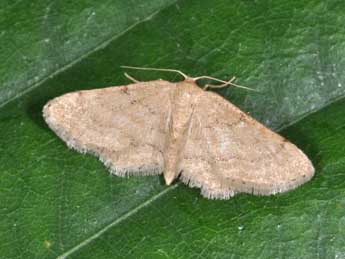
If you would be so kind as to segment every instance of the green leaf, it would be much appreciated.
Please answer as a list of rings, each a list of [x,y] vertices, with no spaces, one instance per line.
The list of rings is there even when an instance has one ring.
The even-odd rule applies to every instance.
[[[344,2],[333,0],[325,2],[315,1],[224,1],[119,1],[100,3],[56,1],[49,5],[43,1],[7,3],[0,11],[0,57],[2,61],[0,73],[0,258],[53,258],[69,255],[74,258],[174,258],[285,257],[324,258],[345,256],[344,220],[345,192],[345,119],[343,115],[345,99],[335,102],[345,94],[345,27]],[[104,167],[96,158],[70,150],[47,126],[42,118],[41,109],[49,99],[73,90],[98,88],[128,83],[119,65],[128,65],[177,68],[192,76],[204,74],[226,79],[235,74],[240,84],[261,90],[257,93],[234,89],[223,89],[218,92],[265,124],[275,129],[285,128],[281,133],[306,152],[316,166],[316,176],[311,182],[289,193],[266,197],[259,197],[243,194],[227,201],[210,201],[201,197],[198,190],[188,188],[181,184],[166,187],[160,177],[132,177],[127,179],[110,176]],[[132,75],[141,80],[161,78],[179,80],[178,75],[130,71]]]
[[[158,12],[177,0],[137,0],[133,1],[119,0],[109,2],[99,1],[71,1],[63,0],[47,2],[43,1],[10,1],[6,4],[2,3],[0,11],[0,59],[2,63],[0,70],[0,104],[20,95],[27,90],[39,86],[43,80],[59,73],[112,42],[116,40],[135,26],[149,19]]]

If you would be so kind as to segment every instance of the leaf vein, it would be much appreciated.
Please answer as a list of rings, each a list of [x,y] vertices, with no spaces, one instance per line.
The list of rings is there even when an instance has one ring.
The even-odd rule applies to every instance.
[[[109,229],[125,220],[136,213],[140,210],[159,198],[172,190],[173,190],[179,186],[179,184],[175,184],[175,185],[170,186],[150,198],[129,211],[110,223],[94,234],[80,243],[70,249],[63,254],[57,257],[57,259],[64,259],[91,242],[99,237]]]

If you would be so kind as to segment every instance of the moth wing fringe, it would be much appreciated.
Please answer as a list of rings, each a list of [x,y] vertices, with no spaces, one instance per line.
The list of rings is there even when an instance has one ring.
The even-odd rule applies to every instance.
[[[190,187],[201,188],[201,194],[205,197],[209,199],[229,199],[238,193],[246,193],[263,196],[267,196],[285,192],[292,190],[298,187],[308,181],[313,177],[313,174],[305,176],[295,180],[288,183],[281,183],[270,185],[266,185],[268,188],[255,186],[255,187],[249,185],[237,187],[236,190],[224,187],[217,189],[211,189],[206,186],[195,178],[187,174],[182,174],[179,179],[184,183]]]
[[[209,199],[229,199],[235,195],[237,193],[232,190],[227,188],[217,189],[210,189],[206,187],[203,183],[199,181],[195,178],[185,174],[180,175],[180,180],[184,183],[190,187],[195,188],[193,187],[200,188],[201,188],[201,195]]]

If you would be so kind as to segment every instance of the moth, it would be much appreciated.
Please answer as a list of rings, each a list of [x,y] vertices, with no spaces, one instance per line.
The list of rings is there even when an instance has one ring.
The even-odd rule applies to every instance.
[[[201,188],[201,195],[211,199],[228,199],[238,193],[250,193],[258,195],[269,195],[290,190],[310,180],[314,174],[313,165],[306,155],[292,143],[269,129],[214,92],[206,91],[211,87],[223,87],[227,85],[239,86],[233,83],[233,79],[228,82],[205,76],[192,78],[177,70],[163,69],[154,69],[162,71],[175,71],[183,76],[184,80],[178,83],[161,80],[140,82],[127,75],[134,83],[128,85],[80,91],[65,94],[50,101],[43,107],[43,115],[48,125],[69,147],[81,152],[95,154],[109,168],[110,172],[118,176],[143,175],[154,175],[163,174],[166,184],[169,185],[177,178],[191,187]],[[203,90],[195,83],[199,80],[207,78],[222,82],[222,85],[206,85]],[[151,68],[136,68],[147,70]]]

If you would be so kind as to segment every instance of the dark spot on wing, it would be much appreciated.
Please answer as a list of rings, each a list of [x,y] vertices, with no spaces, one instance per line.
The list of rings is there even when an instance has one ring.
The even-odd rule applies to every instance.
[[[129,87],[125,86],[121,88],[121,92],[127,95],[129,95],[128,88]]]

